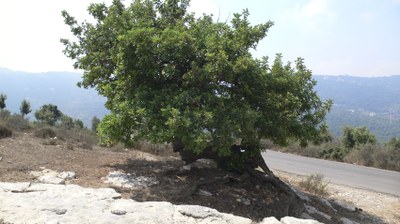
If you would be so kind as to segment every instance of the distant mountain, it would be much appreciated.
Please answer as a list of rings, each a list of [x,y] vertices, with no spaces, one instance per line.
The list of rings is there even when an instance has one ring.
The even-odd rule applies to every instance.
[[[313,78],[318,82],[316,88],[319,95],[322,99],[333,99],[334,105],[331,112],[327,118],[328,124],[332,133],[340,137],[342,128],[347,125],[356,126],[367,126],[381,141],[385,141],[395,136],[400,137],[400,76],[369,78],[346,76],[317,76]],[[6,102],[8,110],[15,113],[19,113],[19,109],[22,99],[28,99],[31,103],[33,110],[29,117],[33,117],[34,111],[44,104],[51,103],[57,105],[62,112],[72,117],[81,119],[86,125],[90,127],[92,117],[95,116],[101,118],[109,112],[104,108],[105,98],[98,95],[95,89],[88,89],[78,88],[76,84],[81,80],[81,74],[77,73],[63,72],[33,73],[19,72],[0,68],[0,93],[5,93],[8,97]]]
[[[340,136],[342,127],[347,125],[354,126],[366,126],[382,141],[386,141],[393,137],[400,137],[400,76],[380,77],[369,78],[363,77],[341,76],[313,76],[317,83],[316,89],[319,95],[323,99],[333,99],[334,103],[332,110],[327,119],[330,129],[335,135]]]
[[[52,104],[57,105],[60,110],[69,116],[80,119],[90,128],[92,116],[101,118],[108,113],[104,106],[105,98],[98,95],[95,89],[86,89],[77,87],[77,83],[81,80],[81,74],[78,73],[64,72],[31,73],[14,71],[0,68],[0,93],[7,94],[6,108],[14,113],[19,113],[19,108],[21,104],[22,100],[26,99],[30,101],[33,110],[28,117],[34,117],[34,111],[44,104]]]

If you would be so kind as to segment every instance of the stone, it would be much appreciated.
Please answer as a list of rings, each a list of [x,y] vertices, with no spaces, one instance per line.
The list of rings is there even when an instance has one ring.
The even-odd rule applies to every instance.
[[[75,172],[69,171],[64,171],[66,172],[61,172],[58,176],[63,179],[66,180],[71,180],[76,178],[76,176]]]
[[[148,223],[167,224],[171,223],[182,224],[255,224],[251,219],[220,212],[214,209],[196,205],[174,205],[168,202],[139,202],[128,199],[121,199],[121,194],[110,188],[86,188],[76,185],[66,185],[23,183],[6,183],[0,182],[0,220],[16,224],[23,223],[89,223],[93,224],[108,223],[122,224],[127,223]],[[312,220],[305,220],[288,217],[282,218],[280,222],[275,218],[272,217],[263,219],[259,224],[319,224],[319,222]]]
[[[111,210],[111,213],[117,215],[125,215],[127,212],[123,210]]]
[[[225,224],[223,223],[230,224],[251,224],[252,222],[250,219],[242,217],[231,215],[232,214],[221,213],[214,209],[196,205],[177,205],[177,210],[178,214],[174,216],[177,222],[175,223],[204,223],[204,224],[208,223]]]
[[[321,223],[315,220],[307,219],[300,219],[292,217],[285,217],[280,220],[282,224],[324,224],[322,223]]]
[[[319,198],[319,200],[327,206],[331,208],[334,212],[336,212],[338,211],[334,208],[333,207],[329,201],[327,199],[323,198]]]
[[[314,207],[309,205],[305,205],[307,212],[311,214],[317,214],[324,217],[325,218],[329,220],[331,220],[331,216],[328,215],[318,210]]]
[[[48,210],[57,214],[58,215],[64,215],[67,211],[67,209],[48,209]]]
[[[159,181],[154,177],[136,176],[131,174],[127,174],[119,171],[115,171],[111,172],[104,178],[103,179],[105,183],[109,183],[113,186],[130,189],[140,189],[159,184]]]
[[[347,203],[343,201],[338,200],[334,200],[334,204],[335,203],[339,206],[349,211],[354,212],[358,209],[353,205],[349,203]]]
[[[354,222],[346,218],[343,217],[339,220],[341,220],[342,224],[360,224],[358,222]]]
[[[248,206],[251,205],[251,201],[249,199],[245,198],[241,198],[243,197],[236,199],[237,201],[243,204]]]
[[[214,195],[210,192],[205,190],[200,189],[197,194],[201,196],[206,196],[207,197],[212,196]]]
[[[281,224],[281,222],[274,217],[267,217],[269,218],[265,218],[258,224]]]
[[[50,184],[65,184],[65,181],[75,179],[76,175],[75,176],[75,172],[69,171],[67,171],[59,173],[56,171],[49,169],[44,169],[41,171],[31,171],[30,173],[31,175],[36,177],[40,182]]]

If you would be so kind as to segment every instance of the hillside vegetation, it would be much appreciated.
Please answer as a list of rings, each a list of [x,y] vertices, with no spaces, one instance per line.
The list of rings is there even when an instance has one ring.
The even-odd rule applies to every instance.
[[[347,76],[321,76],[317,75],[313,78],[318,82],[315,88],[322,99],[333,99],[334,103],[333,107],[327,117],[327,122],[331,133],[335,136],[340,137],[344,126],[367,126],[380,142],[385,142],[389,140],[393,137],[400,137],[400,87],[400,76],[383,77],[375,78],[367,78]],[[85,89],[79,88],[75,85],[82,79],[80,73],[60,72],[38,73],[31,73],[12,71],[0,68],[0,93],[4,93],[8,96],[7,103],[8,110],[12,112],[18,112],[22,99],[28,99],[32,106],[33,111],[37,109],[44,104],[51,103],[59,106],[61,110],[73,117],[82,120],[88,128],[91,124],[91,119],[95,116],[100,118],[109,113],[104,106],[105,98],[98,95],[94,89]]]
[[[393,137],[400,137],[400,76],[381,77],[367,78],[363,77],[341,76],[318,76],[313,76],[317,82],[316,89],[319,95],[323,99],[333,99],[334,105],[330,113],[327,117],[327,121],[331,133],[337,136],[342,136],[342,127],[349,126],[357,127],[360,126],[367,126],[380,142],[385,142],[389,140]]]

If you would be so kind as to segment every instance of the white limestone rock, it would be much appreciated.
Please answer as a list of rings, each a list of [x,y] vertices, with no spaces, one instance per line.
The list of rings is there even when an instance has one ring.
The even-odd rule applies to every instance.
[[[76,175],[75,176],[75,172],[69,171],[59,173],[56,171],[49,169],[44,169],[41,171],[31,171],[30,173],[31,175],[36,177],[40,182],[48,184],[65,184],[65,181],[75,179]]]
[[[281,224],[281,222],[274,217],[267,217],[269,218],[265,218],[258,224]]]
[[[111,188],[84,188],[77,185],[31,184],[29,183],[4,183],[0,182],[0,220],[17,224],[24,223],[109,223],[117,224],[132,223],[147,223],[168,224],[172,223],[181,224],[250,224],[254,223],[250,219],[219,212],[214,209],[196,205],[174,205],[168,202],[137,202],[133,200],[121,199],[121,195]],[[289,217],[284,217],[279,221],[273,217],[263,219],[259,224],[321,224],[313,220],[305,220]]]
[[[112,172],[111,172],[104,178],[103,179],[105,183],[109,183],[113,186],[124,188],[133,189],[140,189],[159,184],[159,181],[154,177],[136,176],[128,173],[128,174],[118,171],[114,171]]]
[[[285,217],[280,220],[282,224],[324,224],[322,223],[321,223],[315,220],[307,219],[300,219],[292,217]]]

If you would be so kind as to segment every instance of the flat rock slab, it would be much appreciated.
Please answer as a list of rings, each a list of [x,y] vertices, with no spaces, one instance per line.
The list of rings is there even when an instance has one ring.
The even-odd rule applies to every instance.
[[[76,176],[74,172],[70,171],[63,172],[59,173],[56,171],[48,169],[44,169],[41,171],[31,171],[30,174],[38,179],[40,182],[48,184],[65,184],[65,181],[74,179]]]
[[[253,223],[250,219],[219,212],[217,210],[201,206],[193,205],[174,205],[168,202],[137,202],[133,200],[124,199],[120,199],[121,195],[111,188],[84,188],[77,185],[31,184],[32,183],[6,183],[0,182],[0,220],[16,224],[23,223],[111,223],[159,223],[157,224],[168,223],[193,223],[249,224]],[[287,224],[304,223],[317,224],[318,222],[311,220],[304,220],[288,217],[283,218],[279,221],[272,217],[264,219],[261,224],[278,224],[283,223]]]

